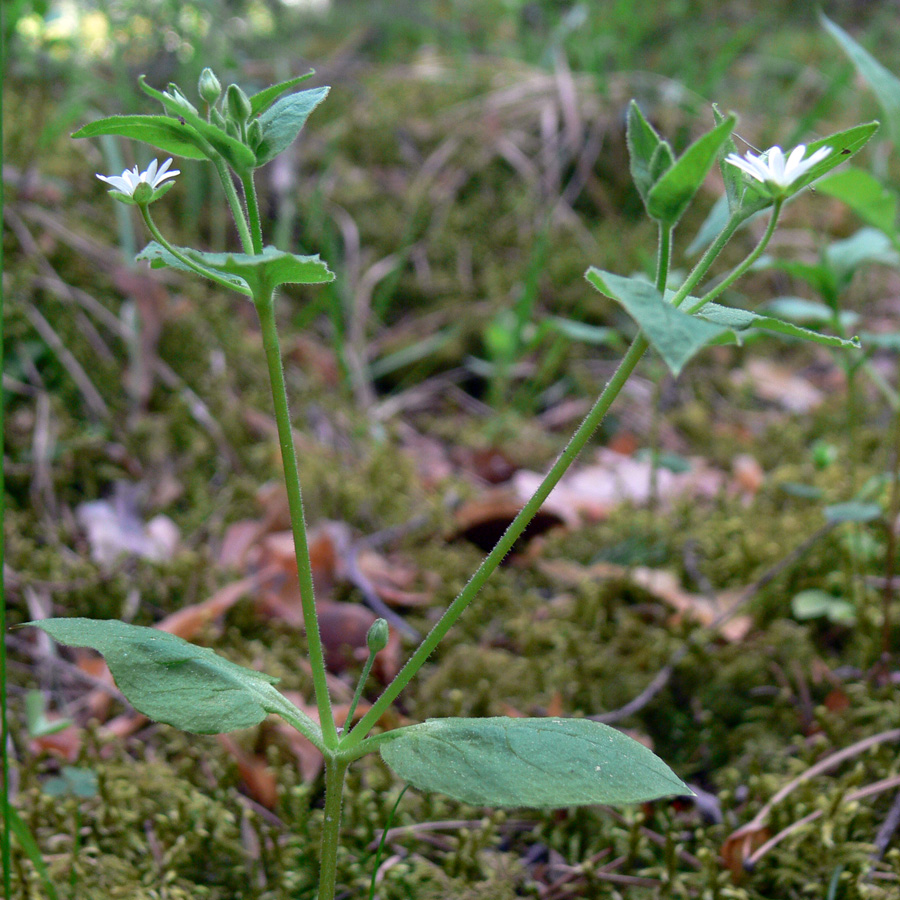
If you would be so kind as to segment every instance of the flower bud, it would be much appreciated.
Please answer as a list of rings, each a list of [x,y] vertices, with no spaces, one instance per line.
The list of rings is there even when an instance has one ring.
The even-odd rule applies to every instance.
[[[263,132],[262,125],[259,119],[254,119],[249,125],[247,129],[247,143],[254,151],[258,148],[263,139]]]
[[[176,84],[170,83],[167,90],[164,95],[175,102],[178,106],[197,115],[197,110],[187,98]]]
[[[382,650],[387,646],[389,638],[389,626],[386,620],[382,618],[378,618],[373,623],[367,633],[367,645],[370,653],[374,655]]]
[[[221,94],[222,88],[218,79],[212,70],[207,66],[201,73],[198,83],[198,92],[200,96],[205,102],[211,106],[215,104]]]
[[[225,100],[225,113],[227,117],[238,124],[242,124],[250,117],[252,110],[251,102],[243,90],[235,84],[232,84],[227,88]]]

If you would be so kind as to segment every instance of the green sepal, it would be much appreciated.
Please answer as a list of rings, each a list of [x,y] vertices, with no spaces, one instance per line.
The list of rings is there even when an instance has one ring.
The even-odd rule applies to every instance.
[[[494,717],[430,719],[420,724],[396,729],[380,747],[383,760],[399,776],[421,790],[439,792],[463,802],[479,806],[549,808],[597,804],[620,805],[643,802],[667,796],[693,794],[660,758],[641,744],[611,727],[587,719]]]
[[[618,302],[637,323],[650,343],[660,354],[673,375],[678,375],[686,363],[704,347],[716,340],[727,328],[686,313],[666,302],[651,282],[637,278],[627,278],[592,267],[584,275],[589,283],[604,295]]]
[[[181,124],[177,119],[161,115],[117,115],[95,121],[84,126],[72,134],[72,138],[85,138],[106,135],[115,135],[144,142],[174,156],[195,159],[206,159],[208,155],[204,148],[204,142],[185,124]]]
[[[259,115],[269,108],[282,93],[310,78],[315,74],[315,70],[311,70],[305,74],[271,86],[255,94],[250,97],[251,109],[251,117]]]
[[[200,143],[204,142],[227,161],[236,172],[243,174],[251,170],[255,164],[255,157],[252,150],[239,140],[229,136],[215,125],[202,119],[199,115],[182,106],[176,101],[146,84],[145,75],[140,75],[139,82],[141,89],[150,96],[160,101],[172,115],[184,120],[197,134]],[[210,155],[207,151],[206,156]]]
[[[330,89],[327,86],[294,93],[279,100],[259,117],[263,134],[262,139],[256,151],[255,164],[261,166],[268,162],[284,150],[296,138],[310,114],[326,97]]]

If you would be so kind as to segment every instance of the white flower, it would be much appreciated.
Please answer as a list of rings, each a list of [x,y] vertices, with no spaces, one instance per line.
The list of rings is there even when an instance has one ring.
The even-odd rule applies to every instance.
[[[780,146],[774,146],[759,156],[748,151],[743,158],[733,153],[726,157],[725,162],[735,166],[759,181],[783,189],[787,188],[803,176],[817,164],[830,155],[833,149],[824,145],[805,159],[806,145],[800,144],[794,148],[786,159]]]
[[[98,173],[96,177],[108,183],[116,190],[129,197],[133,196],[136,189],[140,184],[148,184],[153,192],[166,180],[180,174],[180,170],[168,170],[173,159],[169,158],[159,167],[156,158],[151,162],[146,171],[140,173],[136,164],[131,170],[125,170],[121,176],[114,175],[110,176],[105,176]]]

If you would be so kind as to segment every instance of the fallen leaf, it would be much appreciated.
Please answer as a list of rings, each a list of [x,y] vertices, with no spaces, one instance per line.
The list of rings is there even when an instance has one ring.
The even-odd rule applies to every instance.
[[[250,797],[258,802],[267,809],[274,809],[278,801],[277,782],[276,775],[268,765],[264,757],[243,751],[229,734],[216,734],[219,742],[235,760],[238,770]]]
[[[757,397],[779,405],[784,409],[796,413],[807,413],[821,405],[825,393],[785,366],[761,357],[752,357],[741,368],[734,371],[732,377],[737,385],[748,385]]]
[[[514,492],[501,488],[488,491],[479,498],[462,504],[454,514],[454,530],[449,540],[465,539],[486,551],[491,550],[525,503]],[[524,546],[533,538],[565,523],[566,519],[546,503],[513,546],[512,553],[521,552]]]
[[[645,567],[627,567],[605,562],[584,566],[569,560],[555,559],[537,561],[542,573],[568,586],[575,586],[586,581],[598,581],[617,580],[636,585],[673,608],[680,614],[688,615],[703,625],[708,626],[737,600],[741,592],[723,591],[711,597],[692,593],[682,588],[678,578],[673,572]],[[746,616],[734,616],[719,627],[719,633],[729,641],[738,642],[744,638],[752,626],[752,620]]]
[[[722,863],[730,870],[734,883],[739,882],[747,873],[744,862],[752,855],[754,851],[768,840],[772,832],[767,828],[749,823],[735,831],[727,838],[721,850]]]

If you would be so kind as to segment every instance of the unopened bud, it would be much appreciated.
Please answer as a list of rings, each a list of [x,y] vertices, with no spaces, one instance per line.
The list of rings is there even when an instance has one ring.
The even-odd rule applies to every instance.
[[[197,110],[187,98],[176,84],[170,83],[166,92],[164,92],[171,100],[175,101],[177,105],[184,109],[196,114]]]
[[[376,654],[382,650],[387,646],[389,638],[389,626],[387,622],[384,618],[378,618],[373,623],[367,633],[367,645],[371,654]]]
[[[263,132],[262,125],[259,119],[254,119],[249,125],[247,129],[247,143],[253,150],[257,150],[263,139]]]
[[[205,102],[211,106],[215,104],[221,94],[222,88],[218,79],[212,70],[207,66],[201,73],[198,83],[198,92],[200,96]]]
[[[228,118],[239,124],[243,124],[250,117],[252,110],[251,102],[243,90],[235,84],[232,84],[227,88],[225,100],[225,113]]]

